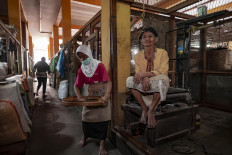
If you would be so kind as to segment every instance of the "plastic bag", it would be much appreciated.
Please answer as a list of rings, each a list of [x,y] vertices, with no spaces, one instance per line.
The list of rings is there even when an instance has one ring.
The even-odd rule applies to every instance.
[[[68,80],[63,80],[62,82],[61,80],[58,91],[58,95],[59,99],[62,99],[68,96]]]

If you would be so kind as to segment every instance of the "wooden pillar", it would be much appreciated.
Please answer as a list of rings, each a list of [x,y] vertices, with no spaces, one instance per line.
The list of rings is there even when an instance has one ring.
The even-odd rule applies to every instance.
[[[8,0],[8,15],[9,23],[10,25],[14,25],[18,30],[17,40],[21,43],[22,43],[22,30],[21,17],[21,13],[20,0]]]
[[[53,29],[53,40],[54,50],[54,54],[56,54],[59,50],[59,35],[58,26],[55,26],[54,24]]]
[[[172,59],[176,58],[176,31],[172,31],[174,32],[171,32],[169,42],[170,40],[170,57],[168,57]],[[171,73],[171,86],[174,87],[175,85],[175,61],[169,61]],[[171,24],[171,29],[169,30],[174,30],[176,29],[175,16],[171,16],[171,21],[170,26]]]
[[[53,38],[51,37],[49,37],[49,44],[50,52],[48,56],[49,60],[50,59],[52,58],[54,54],[54,51],[53,46],[54,48],[53,43]]]
[[[70,0],[62,0],[62,23],[63,39],[63,43],[65,46],[65,43],[69,41],[71,38],[71,11]]]
[[[50,49],[50,44],[48,44],[48,59],[50,59],[51,52]]]
[[[110,42],[111,44],[110,39],[110,1],[108,0],[102,0],[101,13],[101,26],[102,38],[101,36],[102,42],[102,61],[109,73],[110,67]]]
[[[79,45],[77,43],[77,39],[75,38],[74,37],[72,42],[73,46],[73,52],[72,50],[73,56],[73,64],[74,62],[73,68],[75,75],[76,76],[78,72],[79,67],[80,69],[81,64],[80,60],[77,58],[76,53],[76,49],[77,49]]]
[[[118,83],[118,110],[119,108],[118,115],[118,125],[123,125],[123,111],[121,110],[121,106],[122,104],[126,104],[126,90],[127,92],[126,85],[126,80],[130,75],[130,69],[131,55],[130,34],[130,4],[118,1],[117,2],[117,29],[117,71],[118,75],[117,77],[119,82]]]
[[[21,50],[22,38],[22,33],[21,16],[21,11],[20,0],[8,0],[8,15],[9,23],[10,25],[14,25],[18,30],[17,40],[20,42],[20,46],[17,47],[18,51],[17,49],[18,72],[20,74],[22,74],[22,59],[21,52],[22,54]]]
[[[29,55],[33,58],[34,58],[33,51],[33,45],[32,40],[32,36],[29,36]]]
[[[126,103],[126,78],[130,76],[130,5],[126,3],[113,0],[110,1],[106,0],[102,0],[101,20],[102,40],[102,60],[106,67],[110,72],[112,82],[113,86],[112,91],[112,101],[113,105],[112,110],[113,114],[112,117],[112,121],[114,126],[121,126],[123,123],[123,112],[120,105]]]
[[[116,49],[117,49],[116,24],[116,0],[102,0],[101,3],[101,26],[102,54],[102,61],[106,68],[112,82],[112,125],[115,125],[117,121],[118,115],[117,102],[118,104],[117,97],[118,90],[117,85],[117,53]]]
[[[201,99],[201,103],[204,104],[206,103],[206,29],[201,29],[200,32],[200,52],[201,52],[203,57],[202,58],[202,65],[203,69],[202,78],[201,88],[202,92],[201,95],[202,93]]]

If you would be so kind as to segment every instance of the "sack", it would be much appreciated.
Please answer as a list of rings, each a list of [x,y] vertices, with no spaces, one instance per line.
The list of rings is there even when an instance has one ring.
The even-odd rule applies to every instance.
[[[7,64],[5,63],[0,62],[0,76],[6,76],[7,74]]]
[[[62,82],[61,80],[58,91],[58,95],[59,99],[62,99],[68,96],[68,80],[63,80]]]
[[[0,145],[6,145],[14,143],[25,140],[26,138],[26,136],[23,131],[18,112],[17,112],[16,108],[11,101],[8,101],[0,100],[0,134]]]

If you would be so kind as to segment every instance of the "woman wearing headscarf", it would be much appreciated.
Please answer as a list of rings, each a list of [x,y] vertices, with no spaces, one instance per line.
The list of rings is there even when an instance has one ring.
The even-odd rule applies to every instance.
[[[155,113],[155,109],[160,102],[166,100],[166,96],[169,85],[168,71],[169,67],[169,62],[168,64],[169,58],[167,52],[163,49],[157,48],[155,44],[158,40],[158,34],[154,28],[149,27],[144,29],[143,29],[139,37],[139,43],[143,45],[143,49],[134,56],[135,66],[135,73],[134,77],[128,77],[126,83],[127,81],[127,88],[130,88],[133,95],[136,99],[142,108],[142,112],[140,120],[140,123],[147,124],[148,128],[152,128],[156,127]]]
[[[78,73],[74,87],[75,92],[78,100],[83,101],[85,100],[80,92],[80,87],[81,89],[85,83],[88,87],[88,90],[86,96],[102,96],[102,100],[105,106],[91,107],[83,106],[82,114],[82,118],[83,136],[79,143],[82,148],[86,143],[87,138],[91,138],[100,139],[100,144],[99,155],[103,155],[108,154],[104,147],[105,140],[107,136],[108,124],[111,119],[110,97],[111,87],[112,89],[112,84],[110,80],[105,67],[102,62],[97,60],[92,57],[92,53],[89,47],[85,45],[80,45],[76,51],[76,55],[82,63],[81,67],[78,71]]]

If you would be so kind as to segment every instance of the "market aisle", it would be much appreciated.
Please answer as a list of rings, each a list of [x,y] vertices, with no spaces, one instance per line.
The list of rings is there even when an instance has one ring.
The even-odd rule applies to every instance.
[[[77,145],[78,141],[80,140],[82,136],[81,117],[81,113],[79,109],[75,107],[69,106],[63,106],[60,100],[58,99],[57,90],[56,90],[49,86],[47,86],[47,97],[44,104],[41,97],[42,95],[42,88],[39,92],[39,96],[35,96],[35,104],[33,112],[32,124],[32,132],[29,138],[28,144],[28,148],[26,154],[27,155],[97,155],[99,148],[99,140],[89,139],[86,146],[82,148]],[[106,144],[106,148],[110,155],[120,155],[120,152],[110,143],[107,138]]]

